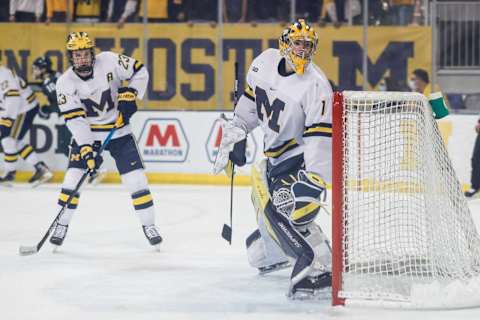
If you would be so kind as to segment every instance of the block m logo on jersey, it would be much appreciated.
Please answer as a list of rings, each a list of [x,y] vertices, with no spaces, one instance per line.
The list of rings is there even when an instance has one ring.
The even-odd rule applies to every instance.
[[[221,140],[222,132],[221,124],[220,119],[216,119],[213,124],[207,139],[206,145],[206,149],[207,155],[209,162],[214,163],[217,155]],[[249,164],[254,162],[257,149],[255,138],[254,140],[253,134],[249,134],[247,140],[246,156],[246,160]]]
[[[98,117],[99,115],[98,111],[101,113],[105,113],[109,111],[114,108],[114,103],[111,96],[111,91],[112,90],[108,89],[104,91],[103,91],[100,97],[100,99],[99,104],[95,101],[88,98],[86,99],[81,99],[81,101],[84,105],[86,108],[86,113],[87,117]],[[104,107],[107,106],[106,108]]]
[[[147,119],[141,132],[138,143],[144,162],[184,162],[187,157],[189,149],[189,144],[184,130],[179,119]]]

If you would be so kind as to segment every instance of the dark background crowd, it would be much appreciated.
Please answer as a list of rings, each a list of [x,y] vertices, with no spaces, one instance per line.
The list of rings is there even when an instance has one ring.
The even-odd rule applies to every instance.
[[[114,22],[122,25],[126,22],[142,22],[145,11],[144,4],[147,3],[147,21],[152,22],[188,22],[192,23],[203,22],[218,22],[218,0],[212,0],[55,0],[0,0],[0,21],[7,22],[42,22],[46,23],[71,21],[76,22]],[[339,26],[343,24],[362,24],[362,16],[363,2],[368,0],[296,0],[295,16],[305,18],[313,23],[332,23]],[[291,0],[223,0],[223,10],[222,14],[224,22],[247,22],[252,23],[275,22],[290,22]],[[378,25],[410,25],[421,24],[425,21],[426,9],[429,1],[423,0],[369,0],[369,24]]]

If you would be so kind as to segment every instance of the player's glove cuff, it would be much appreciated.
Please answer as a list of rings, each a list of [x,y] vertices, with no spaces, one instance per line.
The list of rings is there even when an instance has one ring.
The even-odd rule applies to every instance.
[[[50,118],[50,115],[53,111],[50,105],[43,105],[39,107],[38,114],[40,117],[41,118],[47,120]]]
[[[80,147],[80,155],[82,159],[86,162],[87,167],[90,171],[94,171],[98,169],[103,162],[103,158],[99,155],[94,156],[93,149],[91,145],[83,145],[81,146]]]
[[[137,92],[134,88],[126,87],[122,87],[118,89],[118,95],[117,99],[120,103],[120,101],[124,101],[129,102],[136,101],[137,93]]]
[[[125,125],[129,123],[131,116],[138,110],[136,102],[137,92],[134,88],[127,87],[123,87],[118,89],[118,94],[117,98],[118,102],[118,109],[122,116],[123,122]]]

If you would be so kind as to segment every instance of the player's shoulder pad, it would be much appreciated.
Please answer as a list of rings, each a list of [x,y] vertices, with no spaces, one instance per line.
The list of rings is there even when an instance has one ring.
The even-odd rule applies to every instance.
[[[73,69],[71,67],[65,71],[57,80],[56,85],[56,90],[63,93],[69,94],[73,94],[74,91],[75,93],[74,75]]]
[[[332,88],[328,79],[324,72],[315,64],[313,62],[310,69],[309,67],[309,76],[311,76],[313,80],[316,85],[320,86],[322,89],[327,90],[331,93],[332,93]]]
[[[97,54],[95,58],[97,62],[104,63],[112,62],[116,62],[118,59],[119,54],[111,51],[104,51]]]
[[[255,66],[259,67],[261,65],[271,63],[275,61],[281,57],[278,49],[270,48],[269,48],[265,50],[254,59],[251,66]]]
[[[250,66],[246,77],[247,82],[250,86],[254,86],[253,79],[257,73],[258,74],[269,73],[276,69],[275,65],[279,63],[278,62],[281,57],[278,49],[269,48],[264,51],[259,55],[255,57]]]
[[[9,79],[15,78],[15,76],[14,72],[10,69],[2,65],[0,65],[0,79]]]

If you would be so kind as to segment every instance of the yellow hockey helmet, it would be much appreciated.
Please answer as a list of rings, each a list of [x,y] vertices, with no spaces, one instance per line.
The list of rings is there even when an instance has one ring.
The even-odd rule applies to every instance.
[[[92,73],[94,62],[95,64],[94,42],[90,38],[86,32],[72,32],[68,34],[66,46],[68,59],[74,70],[78,75],[82,76],[86,76]],[[74,58],[74,52],[80,50],[89,50],[90,54],[90,58],[87,59],[87,61],[80,61]]]
[[[69,51],[79,50],[86,49],[90,49],[94,48],[94,44],[86,32],[70,32],[67,38],[66,49]]]
[[[316,32],[311,25],[310,25],[303,19],[299,19],[284,30],[279,40],[279,45],[280,53],[285,57],[287,61],[297,74],[303,74],[311,61],[313,56],[316,52],[318,41],[318,37]]]

